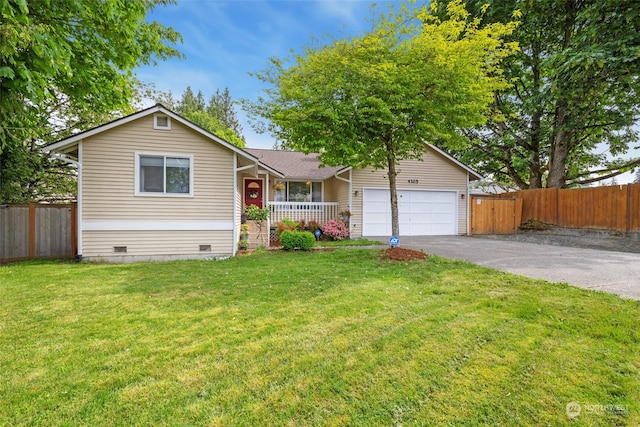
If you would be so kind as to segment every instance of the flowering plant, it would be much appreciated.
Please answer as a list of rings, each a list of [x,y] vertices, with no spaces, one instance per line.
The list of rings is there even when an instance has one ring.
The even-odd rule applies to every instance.
[[[284,218],[277,224],[276,229],[278,236],[282,234],[283,231],[288,230],[295,230],[298,228],[299,224],[298,222],[293,221],[288,218]]]
[[[349,238],[350,234],[348,226],[343,221],[339,220],[332,219],[324,224],[322,227],[323,234],[335,240],[341,240]]]

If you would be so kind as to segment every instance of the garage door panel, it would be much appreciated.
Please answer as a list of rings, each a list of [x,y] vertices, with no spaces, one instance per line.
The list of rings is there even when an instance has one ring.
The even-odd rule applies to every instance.
[[[389,194],[388,190],[374,189],[369,189],[364,192],[364,196],[365,202],[382,202],[389,203]]]
[[[449,191],[401,190],[398,194],[398,205],[400,234],[408,236],[413,235],[456,235],[457,213],[457,193]],[[391,234],[391,222],[389,190],[375,189],[364,189],[363,194],[363,236],[385,236]]]
[[[403,229],[401,226],[401,234],[406,235],[430,235],[432,230],[432,224],[425,222],[420,223],[412,222],[409,226],[409,230],[403,234]]]
[[[386,236],[391,234],[391,221],[390,216],[378,217],[371,219],[367,218],[367,222],[363,224],[363,235],[372,236]]]
[[[442,213],[449,214],[454,211],[456,205],[452,204],[433,204],[431,208],[431,212],[436,213]]]
[[[373,212],[385,212],[390,209],[389,207],[389,203],[374,201],[372,202],[368,202],[367,205],[369,210]]]
[[[409,212],[413,214],[421,214],[429,212],[432,210],[432,204],[427,202],[419,202],[415,203],[412,203],[409,208]]]

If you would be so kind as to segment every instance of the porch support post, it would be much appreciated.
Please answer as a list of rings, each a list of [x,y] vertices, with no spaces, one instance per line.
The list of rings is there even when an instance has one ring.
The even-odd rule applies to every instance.
[[[238,198],[239,194],[238,183],[238,175],[239,171],[237,167],[237,153],[234,153],[233,158],[233,189],[234,187],[233,196],[233,208],[232,245],[232,256],[236,256],[237,246],[236,240],[238,236],[237,230],[238,214]]]
[[[265,181],[266,191],[267,192],[263,191],[263,208],[268,208],[269,206],[270,178],[270,174],[267,172],[265,172]],[[269,215],[266,222],[267,228],[267,245],[269,248],[271,241],[270,228],[271,222],[271,218],[270,220],[271,215]],[[266,192],[266,197],[265,195]]]

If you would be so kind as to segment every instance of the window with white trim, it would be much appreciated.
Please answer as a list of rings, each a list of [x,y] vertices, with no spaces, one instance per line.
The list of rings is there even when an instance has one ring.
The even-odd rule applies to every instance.
[[[192,157],[186,156],[140,154],[137,159],[138,163],[138,188],[135,190],[140,194],[151,194],[188,195],[192,194]]]
[[[322,182],[302,181],[288,181],[283,188],[275,191],[275,201],[304,202],[322,202]]]

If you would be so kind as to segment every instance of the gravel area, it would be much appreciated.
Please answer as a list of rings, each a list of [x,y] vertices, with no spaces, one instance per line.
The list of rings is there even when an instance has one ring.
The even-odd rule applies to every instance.
[[[551,228],[547,230],[531,230],[521,231],[517,234],[513,235],[477,235],[473,237],[497,240],[515,241],[556,246],[573,247],[621,252],[640,253],[640,233],[625,233],[597,230],[592,230],[561,228]]]

